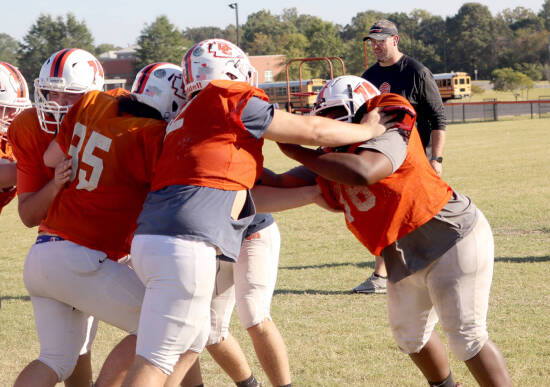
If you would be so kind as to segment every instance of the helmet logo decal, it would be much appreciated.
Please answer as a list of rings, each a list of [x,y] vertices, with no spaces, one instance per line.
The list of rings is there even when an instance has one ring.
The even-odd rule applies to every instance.
[[[234,56],[232,51],[232,47],[229,45],[223,42],[216,42],[214,43],[209,45],[209,52],[214,53],[215,58],[216,57],[223,58],[231,58]]]
[[[102,77],[104,76],[103,69],[100,63],[96,60],[91,60],[87,62],[94,72],[94,80],[95,80],[99,72],[100,77]]]
[[[204,48],[200,46],[198,46],[192,51],[192,55],[195,56],[201,56],[204,52]]]

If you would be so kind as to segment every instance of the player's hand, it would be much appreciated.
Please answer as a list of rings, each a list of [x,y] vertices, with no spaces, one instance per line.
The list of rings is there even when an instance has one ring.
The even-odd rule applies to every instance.
[[[319,193],[314,197],[313,202],[320,207],[331,212],[339,213],[344,211],[341,209],[334,208],[329,205],[321,193],[320,189],[318,185],[316,185],[317,189],[318,189]]]
[[[363,116],[359,123],[370,127],[373,131],[373,138],[380,135],[393,126],[391,122],[394,115],[381,112],[381,108],[377,107],[372,110]]]
[[[68,159],[61,162],[55,167],[54,182],[55,185],[58,190],[62,189],[66,183],[70,181],[72,169],[72,160]]]

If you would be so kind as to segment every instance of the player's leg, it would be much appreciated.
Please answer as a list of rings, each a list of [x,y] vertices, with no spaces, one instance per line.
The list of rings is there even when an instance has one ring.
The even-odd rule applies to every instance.
[[[128,335],[119,342],[110,352],[103,364],[98,377],[93,387],[116,386],[121,385],[126,375],[128,370],[134,361],[136,345],[136,335]]]
[[[429,382],[435,385],[442,382],[450,376],[450,370],[445,348],[439,336],[433,330],[438,320],[438,316],[432,304],[429,292],[425,284],[425,277],[430,267],[428,267],[395,283],[388,281],[388,313],[391,330],[398,347],[410,357]]]
[[[186,373],[206,344],[210,323],[210,304],[215,281],[216,261],[216,247],[204,242],[158,235],[136,235],[132,245],[132,261],[137,274],[147,289],[143,302],[139,324],[135,359],[123,385],[134,386],[141,385],[162,386],[181,356],[185,363],[184,369]]]
[[[98,320],[89,315],[87,323],[87,335],[86,340],[80,352],[80,356],[78,358],[77,363],[71,375],[64,383],[66,387],[78,387],[91,385],[93,378],[91,360],[91,346],[95,338],[98,326]]]
[[[92,384],[93,378],[91,360],[91,352],[89,352],[79,356],[75,367],[72,373],[69,378],[64,381],[65,387],[73,387],[88,386]]]
[[[231,317],[235,304],[234,268],[235,263],[222,260],[217,260],[216,281],[210,308],[211,314],[210,334],[206,346],[206,348],[212,357],[217,363],[237,385],[245,381],[249,381],[249,386],[253,386],[252,381],[254,378],[243,351],[238,342],[229,332],[229,328]]]
[[[168,378],[164,386],[165,387],[174,387],[178,386],[185,387],[204,387],[201,371],[199,359],[198,357],[186,373],[181,371],[185,366],[184,364],[180,365],[180,363],[176,364],[173,372]],[[183,374],[183,381],[181,375]]]
[[[282,337],[275,324],[271,319],[270,312],[271,301],[276,282],[280,244],[280,235],[277,225],[275,223],[249,236],[243,243],[238,260],[235,266],[235,278],[237,309],[241,322],[251,337],[258,359],[273,386],[283,386],[291,384],[290,370],[286,346]]]
[[[132,269],[125,265],[119,264],[106,258],[105,253],[82,246],[69,241],[57,241],[40,244],[34,246],[47,246],[47,253],[39,260],[41,276],[47,279],[48,285],[43,287],[43,291],[46,296],[72,306],[105,322],[131,333],[136,333],[139,321],[141,305],[145,291],[145,287]],[[111,380],[120,380],[126,372],[129,365],[128,359],[133,359],[135,351],[133,346],[124,345],[119,347],[108,359],[108,364],[103,368],[104,372],[100,374],[100,383],[109,384]]]
[[[57,250],[53,242],[32,245],[25,263],[23,277],[25,285],[30,295],[33,306],[36,327],[40,343],[40,354],[38,359],[27,366],[20,374],[15,383],[16,387],[27,385],[31,382],[46,386],[65,380],[70,376],[74,369],[81,349],[85,344],[88,334],[88,315],[83,313],[72,306],[50,297],[49,292],[58,287],[59,283],[48,276],[47,272],[50,265],[56,266]],[[62,275],[70,276],[70,269],[61,264],[56,270]]]
[[[494,343],[489,340],[486,323],[494,259],[494,249],[492,233],[489,225],[483,214],[479,210],[477,222],[472,231],[458,242],[439,259],[428,277],[428,282],[434,304],[440,318],[442,326],[449,340],[449,346],[458,359],[464,361],[478,382],[483,385],[507,386],[511,384],[505,362],[500,352]]]
[[[74,369],[79,355],[79,351],[86,337],[86,322],[88,316],[70,306],[49,298],[40,297],[31,295],[37,332],[40,343],[40,354],[38,359],[28,364],[21,372],[14,383],[14,387],[33,386],[53,386],[57,383],[65,380],[70,376]]]

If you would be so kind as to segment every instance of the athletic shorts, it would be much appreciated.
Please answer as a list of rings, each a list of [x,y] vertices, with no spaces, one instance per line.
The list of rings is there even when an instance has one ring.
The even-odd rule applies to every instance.
[[[94,327],[90,325],[89,317],[91,316],[131,333],[137,332],[140,309],[145,289],[133,270],[106,258],[105,254],[65,240],[56,240],[33,245],[28,254],[24,268],[24,283],[30,295],[34,311],[36,327],[40,342],[41,350],[39,359],[57,372],[61,379],[72,361],[77,359],[82,350],[91,346],[91,334],[95,334]]]
[[[256,325],[267,319],[271,319],[270,310],[271,302],[276,283],[280,248],[280,232],[275,222],[249,236],[243,241],[237,262],[233,263],[219,261],[211,309],[212,324],[208,345],[217,343],[227,336],[232,312],[236,299],[237,310],[242,326],[247,329]]]
[[[476,355],[481,349],[488,339],[486,323],[490,290],[492,280],[494,257],[494,243],[491,229],[484,215],[479,210],[478,219],[472,231],[459,241],[431,265],[395,283],[388,282],[387,297],[389,320],[393,335],[399,347],[406,353],[418,353],[428,341],[436,324],[439,320],[448,339],[451,350],[459,360],[465,361]]]
[[[206,344],[210,327],[210,305],[215,281],[216,267],[216,247],[207,242],[186,239],[170,236],[139,234],[134,237],[131,251],[132,263],[136,272],[146,288],[139,325],[136,353],[146,359],[167,374],[171,374],[180,355],[188,351],[201,352]]]

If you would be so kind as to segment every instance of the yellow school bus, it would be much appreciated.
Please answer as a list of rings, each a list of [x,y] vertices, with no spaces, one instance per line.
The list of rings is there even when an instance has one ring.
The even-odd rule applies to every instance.
[[[464,72],[452,72],[450,73],[446,73],[434,74],[434,78],[438,86],[443,101],[450,99],[460,99],[466,97],[471,96],[471,78],[469,74]]]

